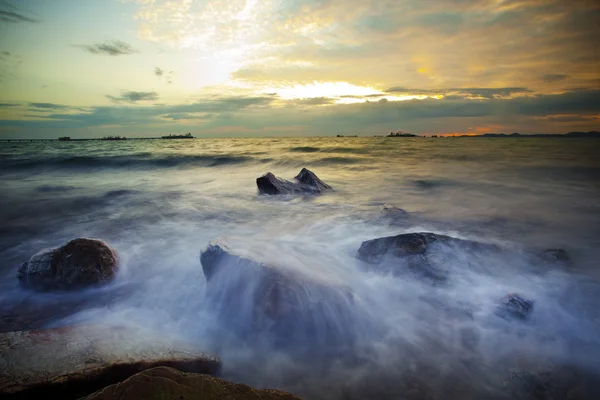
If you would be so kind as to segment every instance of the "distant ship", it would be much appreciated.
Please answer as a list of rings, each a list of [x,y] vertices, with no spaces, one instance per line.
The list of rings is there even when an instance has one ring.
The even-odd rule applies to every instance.
[[[397,132],[392,132],[386,137],[416,137],[417,135],[409,133]]]
[[[190,134],[192,133],[188,133],[184,135],[174,135],[170,134],[167,136],[163,136],[160,138],[165,139],[194,139],[195,137]]]
[[[58,140],[61,141],[69,141],[72,139],[69,137],[59,137]]]
[[[100,140],[129,140],[125,137],[121,137],[117,135],[118,136],[110,136],[104,137]]]

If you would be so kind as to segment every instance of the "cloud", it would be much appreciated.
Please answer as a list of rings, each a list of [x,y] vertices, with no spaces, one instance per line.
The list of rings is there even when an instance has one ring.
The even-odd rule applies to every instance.
[[[35,23],[39,21],[32,17],[27,15],[22,11],[15,6],[11,4],[6,1],[0,1],[0,22],[15,23],[20,23],[24,22]]]
[[[30,129],[63,129],[89,127],[128,127],[133,132],[145,132],[150,126],[154,128],[164,126],[166,130],[173,121],[183,121],[192,127],[209,131],[219,132],[226,127],[236,127],[241,132],[249,131],[266,132],[274,127],[297,126],[305,127],[303,134],[324,134],[341,131],[361,134],[380,133],[399,129],[420,132],[465,132],[474,126],[502,126],[506,132],[550,132],[574,130],[599,130],[600,122],[596,117],[600,112],[600,90],[589,90],[550,95],[535,95],[510,98],[493,98],[484,100],[427,98],[422,100],[365,102],[352,104],[338,104],[323,106],[303,106],[299,113],[298,100],[285,101],[274,96],[256,97],[207,97],[188,104],[140,106],[112,106],[94,107],[84,110],[66,106],[61,111],[48,108],[48,114],[44,116],[36,115],[37,120],[24,121],[10,120],[0,121],[0,126],[20,127]],[[307,99],[315,103],[329,101]]]
[[[69,108],[69,106],[51,103],[28,103],[29,107],[35,109],[64,109]]]
[[[125,55],[132,54],[140,52],[127,43],[117,40],[91,45],[75,45],[75,47],[79,47],[93,54],[105,54],[113,56]]]
[[[20,106],[20,104],[16,103],[0,103],[0,108],[15,107]]]
[[[509,97],[518,94],[524,94],[533,93],[533,91],[523,87],[486,88],[452,88],[430,89],[414,89],[402,87],[393,87],[386,90],[387,93],[410,95],[442,95],[453,98],[476,97],[489,99],[503,97]]]
[[[121,92],[121,96],[117,96],[105,95],[108,99],[114,102],[120,102],[135,103],[139,101],[152,101],[160,99],[156,92],[145,92],[129,91]]]
[[[569,78],[569,75],[563,74],[545,74],[540,77],[541,80],[547,83],[551,83],[561,81],[566,79]]]
[[[164,72],[164,70],[158,67],[155,67],[154,72],[155,75],[159,77],[163,76]]]

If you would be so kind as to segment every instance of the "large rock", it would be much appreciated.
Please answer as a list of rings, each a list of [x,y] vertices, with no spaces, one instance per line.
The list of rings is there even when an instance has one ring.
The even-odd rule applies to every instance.
[[[283,391],[268,389],[255,389],[246,385],[227,381],[204,374],[186,373],[167,367],[157,367],[139,373],[118,384],[111,385],[86,397],[85,400],[163,400],[167,399],[190,400],[194,399],[217,400],[221,399],[234,400],[299,400],[299,398]]]
[[[195,345],[177,340],[170,340],[163,336],[132,327],[117,327],[90,325],[34,331],[20,331],[0,334],[0,397],[9,396],[13,398],[77,398],[93,392],[107,385],[119,382],[140,371],[159,366],[167,366],[190,372],[213,374],[219,373],[220,361],[216,358],[205,354]]]
[[[207,282],[207,299],[222,322],[242,336],[271,334],[275,343],[283,346],[294,343],[306,343],[327,345],[344,343],[358,333],[357,313],[352,292],[345,286],[323,281],[280,265],[268,265],[245,255],[237,254],[221,240],[212,242],[201,252],[200,259]]]
[[[279,178],[270,172],[256,179],[256,182],[260,193],[273,195],[278,194],[315,194],[332,188],[323,182],[311,171],[305,168],[303,168],[297,176],[291,181]]]
[[[104,242],[96,239],[79,238],[70,241],[65,245],[56,249],[44,250],[34,255],[27,261],[22,264],[18,271],[17,277],[24,286],[38,290],[69,290],[105,284],[113,279],[118,269],[118,257],[114,249]]]
[[[431,259],[434,252],[443,248],[454,247],[468,252],[499,251],[498,247],[493,245],[450,237],[428,232],[409,233],[369,240],[362,243],[357,253],[357,258],[365,262],[370,270],[386,274],[401,275],[408,271],[414,272],[437,281],[446,280],[448,270]]]

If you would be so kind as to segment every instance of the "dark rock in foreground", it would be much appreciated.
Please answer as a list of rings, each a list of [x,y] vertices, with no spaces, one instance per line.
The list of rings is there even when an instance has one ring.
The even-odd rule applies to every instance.
[[[356,311],[352,292],[347,287],[321,282],[296,271],[272,265],[267,265],[255,260],[237,255],[222,242],[213,241],[201,253],[200,259],[207,282],[207,299],[226,326],[234,330],[238,335],[245,336],[268,333],[275,339],[276,344],[305,343],[325,345],[343,343],[355,336],[358,329],[355,323]]]
[[[184,342],[168,340],[164,337],[129,327],[83,326],[34,331],[20,331],[0,334],[0,397],[9,396],[13,398],[77,398],[98,390],[107,385],[119,382],[140,371],[159,366],[167,366],[190,372],[214,374],[219,372],[220,362],[217,358],[204,354],[194,345]]]
[[[506,296],[502,299],[500,304],[497,310],[497,314],[504,318],[511,318],[525,319],[529,318],[530,314],[532,313],[534,304],[533,300],[527,299],[516,293],[511,293]]]
[[[436,246],[455,246],[468,251],[498,251],[497,246],[472,241],[454,238],[449,236],[426,232],[420,233],[410,233],[374,239],[363,242],[357,252],[357,258],[367,263],[369,269],[381,273],[390,273],[394,275],[401,275],[408,270],[438,281],[446,280],[447,273],[442,266],[433,264],[430,256]]]
[[[118,268],[118,258],[115,250],[103,241],[94,239],[81,238],[72,240],[62,247],[42,251],[32,256],[29,261],[24,262],[19,269],[17,276],[23,286],[37,290],[69,290],[105,284],[113,280]]]
[[[294,179],[294,181],[290,181],[276,177],[275,175],[269,172],[261,177],[257,178],[256,182],[260,193],[272,195],[279,194],[316,194],[332,188],[322,181],[311,171],[305,168],[304,167]]]
[[[299,398],[283,391],[268,389],[255,389],[243,384],[234,383],[207,375],[191,373],[185,373],[172,368],[164,367],[157,367],[139,373],[118,384],[114,384],[86,397],[85,400],[136,400],[140,399],[149,400],[179,399],[183,400],[200,399],[215,400],[219,399],[236,400],[299,400]]]

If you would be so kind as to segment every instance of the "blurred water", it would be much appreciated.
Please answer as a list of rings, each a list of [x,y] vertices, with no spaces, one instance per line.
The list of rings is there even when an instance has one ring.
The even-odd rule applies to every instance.
[[[90,320],[134,323],[203,343],[224,358],[224,376],[259,386],[280,387],[310,398],[401,398],[418,374],[432,393],[451,393],[448,384],[463,394],[470,390],[488,397],[511,398],[511,389],[501,385],[518,357],[540,364],[556,363],[595,372],[600,362],[600,298],[598,290],[600,234],[600,141],[592,139],[537,138],[517,139],[444,138],[268,138],[252,139],[88,141],[76,142],[0,142],[0,308],[3,331],[27,322],[45,327]],[[228,236],[236,248],[262,260],[295,269],[313,278],[345,285],[355,293],[358,309],[370,318],[347,329],[361,330],[363,341],[355,346],[352,359],[303,360],[289,352],[276,350],[267,343],[247,343],[220,329],[204,300],[206,284],[198,258],[200,250],[214,237]],[[387,277],[363,272],[354,256],[363,240],[410,231],[430,231],[500,244],[514,250],[511,258],[477,257],[456,250],[444,255],[453,279],[442,289],[416,279]],[[59,245],[81,236],[101,238],[118,249],[123,266],[113,286],[74,294],[33,294],[18,287],[15,276],[18,265],[40,249]],[[268,171],[289,180],[304,166],[310,169],[335,190],[317,197],[270,197],[257,194],[255,179]],[[493,310],[499,298],[510,292],[519,292],[537,301],[532,320],[519,324],[495,318]],[[567,248],[574,261],[569,270],[533,266],[523,254],[526,249]],[[380,217],[383,204],[391,204],[409,211],[410,217],[393,223]],[[60,319],[40,319],[35,310],[45,304],[64,308]],[[471,351],[462,341],[472,338]]]

